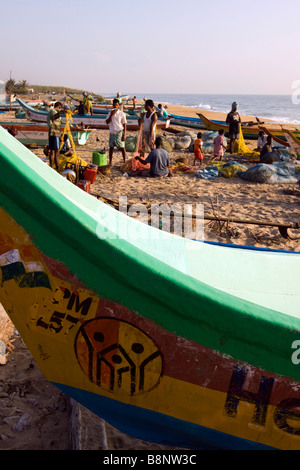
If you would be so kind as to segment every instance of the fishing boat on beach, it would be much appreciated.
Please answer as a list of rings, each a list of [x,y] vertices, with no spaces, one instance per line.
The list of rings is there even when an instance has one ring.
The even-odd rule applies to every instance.
[[[0,122],[0,126],[1,126],[9,132],[20,142],[25,145],[35,144],[40,145],[47,145],[49,138],[49,130],[48,125],[43,123],[23,122]],[[70,130],[74,143],[80,145],[85,145],[90,134],[92,130],[87,130],[78,128],[71,126]],[[63,132],[64,128],[63,126],[61,130]]]
[[[194,128],[199,129],[206,129],[205,125],[200,117],[196,118],[195,117],[191,117],[175,115],[172,114],[170,115],[171,119],[171,124],[180,125],[186,127]],[[213,120],[211,121],[217,125],[218,126],[227,124],[224,122],[226,121],[218,120]]]
[[[242,129],[244,138],[249,139],[257,139],[260,131],[262,123],[257,122],[252,124],[246,123],[242,123]],[[201,113],[197,113],[200,118],[204,124],[205,128],[209,130],[217,131],[223,129],[226,136],[228,136],[229,130],[229,125],[225,123],[221,123],[219,124],[207,118]],[[277,124],[278,128],[272,129],[272,134],[278,138],[284,140],[286,139],[284,131],[279,127],[279,124]],[[295,131],[295,135],[296,134],[300,136],[300,131]]]
[[[8,102],[10,101],[1,101],[0,104],[0,110],[3,111],[17,110],[20,109],[20,104],[16,101]],[[40,100],[34,100],[30,101],[27,101],[25,102],[31,106],[35,106],[40,104],[43,102]]]
[[[201,119],[200,118],[190,117],[175,115],[171,114],[170,116],[171,120],[171,124],[187,127],[199,129],[205,129],[205,127]]]
[[[106,123],[106,114],[102,114],[90,115],[86,114],[80,115],[81,114],[74,113],[72,116],[72,125],[82,125],[87,126],[91,128],[98,129],[108,129],[108,125]],[[36,122],[47,122],[47,118],[48,112],[46,111],[38,110],[26,104],[22,100],[18,99],[18,101],[23,109],[26,111],[27,117],[29,119]],[[134,115],[133,116],[129,115],[127,118],[127,130],[138,130],[139,126],[138,121],[139,117]],[[158,118],[157,124],[157,128],[168,128],[170,123],[169,119]],[[64,115],[61,120],[65,123],[66,119]]]
[[[97,102],[93,102],[93,113],[96,114],[108,114],[108,113],[113,107],[111,102],[103,102],[99,103]],[[123,109],[123,111],[127,114],[136,115],[134,114],[139,114],[141,109],[141,106],[137,106],[134,108],[135,107],[129,105],[125,105]],[[75,97],[69,93],[68,92],[68,96],[76,103],[79,103],[79,98]]]
[[[1,170],[0,175],[0,301],[47,379],[65,393],[125,433],[147,441],[192,449],[299,449],[300,369],[300,318],[299,305],[300,253],[213,244],[169,233],[129,217],[125,208],[117,210],[83,191],[45,164],[6,131],[0,127]]]

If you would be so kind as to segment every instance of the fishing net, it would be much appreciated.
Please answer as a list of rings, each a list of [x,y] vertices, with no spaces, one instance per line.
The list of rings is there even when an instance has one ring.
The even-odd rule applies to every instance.
[[[221,176],[222,176],[229,179],[229,178],[233,178],[239,175],[240,172],[243,172],[247,170],[247,166],[246,166],[235,161],[231,161],[227,163],[223,161],[215,161],[206,166],[206,170],[211,172],[212,169],[213,171],[212,175]]]
[[[233,178],[239,175],[240,172],[244,172],[248,169],[247,166],[241,164],[237,162],[233,161],[226,164],[219,169],[219,175],[224,177],[227,178]]]
[[[251,158],[257,158],[260,156],[259,152],[256,152],[249,149],[245,143],[242,130],[241,123],[239,126],[239,138],[235,143],[235,145],[234,152],[240,155]]]
[[[69,165],[67,164],[72,164],[76,167],[85,167],[89,164],[76,155],[68,156],[66,156],[62,154],[60,154],[58,158],[59,158],[59,163],[58,172],[60,173]]]
[[[249,168],[247,171],[239,173],[238,176],[243,179],[251,182],[262,183],[274,184],[283,183],[290,183],[288,184],[297,183],[300,179],[300,175],[299,171],[294,163],[290,162],[282,161],[284,162],[275,162],[271,164],[260,163]]]
[[[125,140],[125,146],[126,152],[132,153],[135,152],[136,147],[137,137],[131,136],[127,136]]]

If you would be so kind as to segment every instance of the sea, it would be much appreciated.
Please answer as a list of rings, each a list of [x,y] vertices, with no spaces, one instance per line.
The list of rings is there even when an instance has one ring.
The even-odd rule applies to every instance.
[[[185,106],[204,109],[217,112],[228,113],[231,109],[231,105],[234,101],[238,103],[238,110],[240,114],[255,116],[260,118],[271,119],[278,123],[289,124],[300,124],[300,99],[292,95],[247,95],[211,94],[135,94],[138,100],[145,98],[151,99],[156,103],[160,103]],[[130,98],[135,95],[129,94]]]

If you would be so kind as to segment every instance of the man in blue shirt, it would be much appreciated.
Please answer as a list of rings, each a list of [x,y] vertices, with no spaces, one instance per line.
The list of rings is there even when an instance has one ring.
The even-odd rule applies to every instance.
[[[155,149],[151,151],[145,160],[139,157],[134,157],[140,162],[145,165],[149,163],[150,165],[150,171],[146,170],[142,171],[142,176],[160,177],[164,176],[171,175],[169,168],[170,163],[169,156],[168,152],[162,148],[162,137],[158,136],[155,141]]]

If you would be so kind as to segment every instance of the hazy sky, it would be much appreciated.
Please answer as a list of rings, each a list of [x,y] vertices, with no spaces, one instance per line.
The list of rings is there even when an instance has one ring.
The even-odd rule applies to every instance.
[[[98,93],[165,93],[292,94],[292,83],[300,79],[299,53],[300,41],[300,0],[250,0],[246,2],[235,0],[115,0],[111,1],[95,0],[53,0],[49,2],[42,0],[0,0],[1,14],[0,43],[0,80],[6,81],[11,74],[16,81],[25,80],[32,84],[65,86],[89,90]]]

